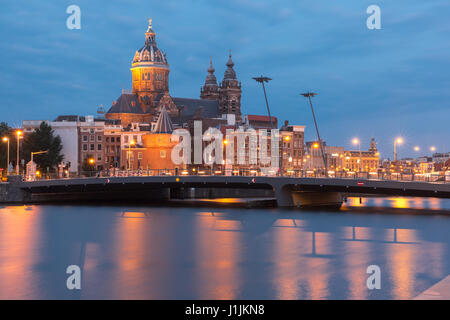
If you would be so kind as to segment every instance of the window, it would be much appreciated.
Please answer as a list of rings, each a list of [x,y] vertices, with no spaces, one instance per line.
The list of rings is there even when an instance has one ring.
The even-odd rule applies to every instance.
[[[142,160],[143,157],[142,152],[138,152],[138,159],[141,160]]]
[[[99,151],[103,150],[102,149],[102,144],[98,144],[97,149]]]
[[[95,130],[94,129],[90,129],[90,133],[93,134],[95,133]]]
[[[99,161],[103,160],[102,159],[102,158],[101,154],[98,154],[97,159]]]
[[[88,141],[88,136],[87,135],[83,135],[83,141],[86,142]]]
[[[127,136],[124,137],[124,142],[127,143],[128,143],[129,139],[129,137]]]
[[[115,142],[115,138],[113,137],[111,137],[111,142],[114,143]]]
[[[166,151],[164,150],[160,150],[160,156],[161,158],[165,158],[166,156]]]
[[[102,141],[102,137],[100,134],[98,137],[97,135],[97,140],[100,141]]]
[[[95,145],[94,144],[90,144],[90,150],[93,151],[95,150]]]
[[[120,137],[117,137],[116,141],[119,143],[120,143]]]
[[[90,137],[90,141],[95,141],[95,135],[91,135]]]
[[[88,145],[87,144],[83,144],[83,151],[87,151],[88,149]]]

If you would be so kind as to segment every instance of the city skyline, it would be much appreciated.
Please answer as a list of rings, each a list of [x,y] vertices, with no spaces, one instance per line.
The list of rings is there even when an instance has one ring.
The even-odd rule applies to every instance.
[[[292,4],[281,8],[272,2],[253,4],[247,1],[218,2],[217,7],[210,7],[205,1],[202,8],[189,9],[189,4],[172,2],[165,4],[152,3],[144,5],[131,1],[126,4],[109,4],[105,13],[101,6],[81,1],[82,30],[67,30],[65,26],[67,4],[28,4],[23,8],[17,3],[7,4],[3,14],[14,13],[15,20],[4,16],[2,36],[6,39],[0,57],[9,63],[4,65],[1,93],[5,103],[12,107],[1,118],[13,126],[19,126],[24,119],[53,119],[62,114],[93,115],[101,103],[107,110],[122,88],[130,89],[129,63],[142,40],[142,32],[150,15],[153,19],[159,45],[167,54],[171,70],[170,86],[175,95],[198,98],[211,55],[218,78],[222,76],[230,47],[243,90],[242,107],[245,114],[265,114],[265,106],[260,87],[251,78],[262,73],[273,78],[267,89],[273,115],[282,123],[285,118],[296,124],[307,125],[306,140],[316,140],[307,103],[299,92],[311,89],[320,93],[314,99],[323,140],[330,144],[354,149],[352,139],[360,138],[362,148],[368,147],[371,137],[376,137],[383,158],[392,158],[393,141],[400,136],[405,140],[399,151],[399,158],[431,154],[430,146],[436,147],[436,152],[448,152],[445,138],[449,130],[444,117],[439,117],[439,112],[445,110],[448,99],[448,75],[443,73],[449,63],[444,54],[448,45],[442,41],[445,29],[434,16],[431,21],[429,13],[445,15],[443,1],[431,4],[411,4],[407,7],[395,4],[382,4],[382,30],[368,30],[365,26],[367,3],[354,6],[347,2],[320,7]],[[431,51],[415,50],[414,41],[408,38],[408,46],[402,46],[399,41],[404,36],[415,36],[420,40],[416,45]],[[236,10],[237,16],[223,15],[223,11]],[[421,153],[414,152],[414,146],[421,146]],[[123,12],[120,16],[107,12]],[[356,111],[355,105],[365,105]],[[293,30],[293,34],[286,34],[287,29]]]

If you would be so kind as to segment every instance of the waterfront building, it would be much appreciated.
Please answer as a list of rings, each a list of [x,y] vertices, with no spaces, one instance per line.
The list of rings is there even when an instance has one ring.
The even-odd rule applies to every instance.
[[[62,145],[61,153],[64,158],[63,162],[68,167],[70,172],[74,173],[78,173],[78,153],[79,149],[78,130],[78,123],[79,117],[75,116],[71,116],[70,118],[58,118],[54,121],[44,120],[25,120],[22,125],[24,134],[31,133],[40,126],[42,122],[44,122],[53,128],[55,136],[60,136]]]
[[[150,131],[141,131],[146,133],[141,135],[141,143],[130,146],[122,149],[122,167],[131,170],[148,170],[146,169],[168,170],[169,173],[174,174],[176,169],[182,169],[186,167],[184,164],[176,165],[172,159],[171,155],[173,147],[179,142],[172,138],[172,135],[174,128],[169,115],[165,108],[163,108],[159,115],[157,120],[152,130]]]
[[[376,146],[376,142],[373,137],[371,140],[369,149],[367,151],[363,150],[351,150],[345,151],[344,158],[344,162],[343,166],[344,170],[349,171],[356,172],[360,170],[363,172],[373,172],[377,171],[380,166],[380,162],[379,153]]]
[[[310,141],[305,143],[305,156],[304,161],[305,165],[305,169],[309,171],[320,171],[324,169],[324,163],[322,153],[320,146],[319,141]],[[323,145],[323,149],[325,157],[327,163],[327,167],[328,171],[342,171],[343,169],[344,147],[332,146],[327,146],[326,141],[322,141]]]
[[[285,171],[299,170],[303,169],[304,149],[304,134],[305,126],[293,125],[289,125],[289,122],[286,120],[284,124],[280,129],[280,167]]]

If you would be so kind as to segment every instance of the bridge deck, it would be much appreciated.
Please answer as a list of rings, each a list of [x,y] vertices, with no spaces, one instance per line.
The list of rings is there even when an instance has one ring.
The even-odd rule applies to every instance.
[[[237,188],[276,189],[288,186],[291,191],[339,192],[346,193],[399,195],[412,196],[450,198],[450,184],[435,182],[401,181],[366,179],[322,178],[272,177],[230,176],[132,176],[128,177],[58,179],[52,180],[42,180],[30,182],[21,182],[20,187],[24,190],[34,193],[59,192],[68,192],[74,187],[87,188],[91,190],[133,186],[133,187],[152,188],[162,187],[175,188]]]

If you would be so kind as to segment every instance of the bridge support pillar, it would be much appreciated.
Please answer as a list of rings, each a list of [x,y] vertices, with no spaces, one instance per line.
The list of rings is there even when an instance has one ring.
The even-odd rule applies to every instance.
[[[294,205],[298,207],[323,207],[336,208],[340,208],[343,202],[343,197],[341,193],[337,192],[303,192],[293,191],[292,196]]]
[[[284,185],[282,186],[274,186],[274,191],[278,207],[315,207],[336,208],[340,208],[343,202],[343,195],[339,192],[319,192],[299,191],[293,190],[293,187],[289,185]]]
[[[274,186],[274,191],[278,207],[293,207],[294,205],[292,194],[292,188],[289,186],[276,186],[275,188]]]

